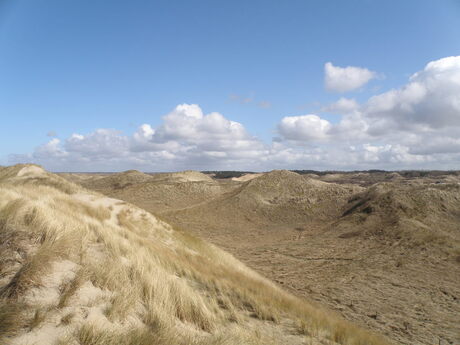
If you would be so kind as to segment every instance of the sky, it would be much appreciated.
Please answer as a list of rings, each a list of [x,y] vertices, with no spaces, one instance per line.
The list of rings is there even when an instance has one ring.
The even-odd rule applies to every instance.
[[[0,0],[0,165],[30,162],[40,164],[52,171],[117,171],[136,169],[144,171],[211,170],[241,170],[262,171],[276,169],[352,170],[377,169],[460,169],[460,0],[372,0],[234,1],[60,0]]]

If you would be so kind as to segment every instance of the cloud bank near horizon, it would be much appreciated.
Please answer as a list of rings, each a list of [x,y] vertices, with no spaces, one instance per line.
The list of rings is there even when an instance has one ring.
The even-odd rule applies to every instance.
[[[114,129],[99,129],[87,134],[74,134],[64,140],[54,137],[44,144],[37,147],[32,153],[23,155],[14,154],[9,157],[10,163],[33,162],[55,171],[115,171],[135,168],[146,171],[160,171],[189,169],[206,170],[269,170],[277,168],[300,169],[460,169],[460,55],[429,62],[424,69],[413,74],[405,85],[373,96],[360,105],[354,98],[341,97],[336,102],[323,107],[322,111],[333,112],[341,115],[339,123],[332,123],[318,114],[284,116],[277,125],[276,134],[271,143],[266,143],[249,133],[241,123],[233,121],[216,112],[205,114],[197,104],[181,104],[164,116],[161,124],[156,127],[144,123],[130,136]],[[326,86],[330,91],[347,92],[362,87],[377,74],[364,68],[352,67],[341,68],[328,63],[325,67]]]

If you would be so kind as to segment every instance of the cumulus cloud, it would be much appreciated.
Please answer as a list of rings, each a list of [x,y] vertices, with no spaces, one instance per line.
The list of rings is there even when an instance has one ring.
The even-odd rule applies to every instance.
[[[249,138],[248,134],[240,123],[229,120],[219,113],[215,112],[204,115],[201,109],[198,105],[193,105],[184,104],[178,106],[171,112],[163,117],[163,123],[155,132],[153,139],[158,141],[177,140],[183,140],[190,143],[198,144],[207,141],[217,141],[219,144],[228,139],[235,140],[244,140]]]
[[[359,88],[363,86],[378,75],[376,73],[365,68],[351,66],[345,67],[334,66],[331,62],[327,62],[324,67],[325,76],[324,80],[326,89],[333,92],[337,92],[342,93],[351,91]]]
[[[139,127],[137,131],[133,136],[135,141],[141,143],[147,143],[151,141],[155,132],[155,130],[148,124],[144,124]]]
[[[341,114],[341,119],[336,123],[331,123],[317,115],[284,117],[277,128],[281,138],[287,142],[296,142],[303,145],[309,144],[315,147],[328,145],[326,151],[328,155],[336,153],[335,161],[339,165],[341,156],[356,165],[363,163],[384,167],[407,166],[430,167],[437,164],[443,167],[457,168],[460,156],[460,86],[460,57],[449,57],[427,63],[424,69],[412,75],[406,85],[371,97],[368,101],[360,105],[353,99],[341,98],[336,102],[322,108],[322,110]],[[300,150],[306,151],[302,146]]]
[[[130,136],[113,129],[98,129],[88,134],[73,134],[63,142],[56,138],[36,148],[34,152],[28,155],[13,155],[9,158],[12,162],[29,161],[40,163],[54,170],[90,170],[120,170],[132,168],[147,170],[207,169],[228,169],[238,167],[247,168],[260,159],[267,153],[266,145],[248,133],[242,124],[229,120],[219,113],[204,114],[198,105],[190,104],[181,104],[164,116],[162,124],[155,128],[148,124],[143,124]]]
[[[374,128],[373,134],[377,135],[388,130],[409,129],[421,129],[425,128],[438,129],[453,126],[460,126],[460,56],[441,59],[428,63],[424,69],[411,76],[408,84],[399,89],[396,89],[371,97],[365,106],[364,113],[368,118],[381,119],[379,125]]]
[[[327,132],[334,138],[333,134],[341,134],[341,139],[348,134],[350,138],[356,137],[354,132],[358,129],[362,132],[361,139],[365,137],[369,140],[385,140],[399,138],[402,142],[401,132],[410,137],[419,136],[435,136],[440,133],[443,137],[452,135],[458,137],[460,124],[460,56],[445,58],[427,63],[424,69],[412,75],[406,85],[371,97],[368,101],[361,105],[353,99],[341,98],[336,102],[321,109],[325,111],[342,113],[342,118],[339,123],[327,126]],[[316,120],[311,123],[305,121],[301,122],[294,121],[295,117],[284,118],[279,126],[289,119],[291,124],[290,133],[304,133],[304,135],[298,135],[296,140],[303,140],[307,141],[315,138],[314,132],[317,138],[324,138],[323,128],[318,128],[316,124],[325,121],[316,115],[309,115]],[[292,135],[280,129],[280,133],[287,139],[292,139]],[[441,132],[444,128],[451,130]]]
[[[329,121],[322,119],[318,115],[309,114],[311,115],[293,116],[284,117],[278,126],[279,133],[286,139],[291,140],[303,141],[316,140],[322,140],[328,138],[328,133],[332,126]]]
[[[359,109],[359,105],[357,101],[355,99],[351,99],[343,97],[342,96],[339,100],[333,103],[321,108],[322,111],[335,113],[344,114],[352,112]]]
[[[57,158],[66,157],[68,153],[61,149],[60,144],[60,140],[56,138],[53,138],[47,143],[36,148],[35,153],[34,153],[37,158],[44,158],[53,157]]]
[[[119,131],[111,129],[99,129],[94,132],[87,135],[73,134],[66,140],[65,147],[66,152],[73,154],[78,154],[91,159],[98,159],[110,157],[123,153],[126,149],[128,141],[126,137],[122,135]]]
[[[133,134],[125,134],[114,129],[98,129],[90,133],[75,133],[65,139],[52,138],[29,154],[10,156],[10,162],[36,162],[51,170],[66,171],[109,171],[133,169],[148,171],[166,171],[187,169],[210,170],[268,170],[276,168],[291,169],[417,169],[460,169],[460,57],[449,57],[430,62],[420,71],[412,75],[404,86],[375,95],[360,105],[355,99],[342,97],[321,110],[337,114],[337,121],[329,121],[318,114],[286,116],[280,120],[276,128],[276,136],[271,143],[266,143],[250,134],[242,124],[231,120],[217,112],[206,113],[196,104],[180,104],[163,117],[161,124],[155,127],[147,123],[143,124]]]
[[[354,145],[349,145],[343,142],[339,144],[335,143],[319,145],[295,146],[291,142],[281,141],[273,144],[270,154],[271,159],[270,162],[272,168],[289,169],[346,170],[387,169],[419,169],[427,168],[432,169],[435,162],[438,167],[447,168],[451,168],[453,164],[451,156],[436,157],[431,155],[426,155],[411,153],[408,148],[402,145],[396,144],[361,143]]]
[[[234,158],[251,156],[255,152],[263,150],[264,145],[257,139],[249,134],[241,123],[229,120],[219,113],[215,112],[208,114],[204,114],[198,105],[192,105],[184,104],[178,106],[171,112],[163,117],[163,122],[151,135],[147,143],[149,147],[160,145],[173,145],[177,148],[212,159],[215,157],[226,157],[230,159]]]

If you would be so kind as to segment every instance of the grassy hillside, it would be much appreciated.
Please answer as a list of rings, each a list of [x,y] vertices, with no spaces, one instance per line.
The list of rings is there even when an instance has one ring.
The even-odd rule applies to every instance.
[[[460,191],[457,176],[450,172],[424,177],[404,177],[397,173],[370,172],[328,174],[321,176],[311,174],[301,175],[287,171],[274,171],[266,174],[252,174],[225,180],[203,181],[191,181],[174,178],[174,174],[166,174],[160,179],[129,185],[120,189],[109,188],[99,190],[105,194],[131,202],[159,215],[170,224],[195,233],[226,249],[250,266],[297,295],[312,299],[335,310],[348,319],[383,334],[400,344],[458,343],[460,332],[457,319],[460,312],[458,277],[460,273]]]
[[[98,345],[133,344],[314,344],[383,345],[387,342],[339,318],[287,293],[254,272],[225,252],[184,232],[176,230],[149,213],[132,205],[91,192],[32,165],[19,165],[0,169],[0,339],[2,344],[84,344]]]
[[[315,226],[321,222],[329,221],[340,215],[342,205],[346,202],[349,197],[363,189],[357,186],[328,183],[302,176],[296,173],[283,170],[270,172],[249,180],[240,182],[234,181],[235,186],[232,191],[215,197],[207,203],[203,203],[182,209],[173,209],[169,212],[161,213],[165,218],[181,226],[196,224],[205,234],[210,229],[214,229],[216,234],[226,234],[230,237],[239,232],[251,233],[255,236],[253,241],[261,241],[270,231],[273,236],[279,233],[298,229],[302,231],[308,227]]]
[[[215,181],[207,175],[193,171],[188,171],[172,173],[161,173],[150,175],[145,174],[135,171],[128,171],[124,172],[111,174],[103,177],[95,176],[89,177],[83,174],[69,176],[69,174],[62,174],[67,179],[75,182],[85,187],[105,194],[111,197],[131,202],[156,214],[173,209],[189,207],[196,204],[212,199],[232,188],[230,185],[226,186]]]

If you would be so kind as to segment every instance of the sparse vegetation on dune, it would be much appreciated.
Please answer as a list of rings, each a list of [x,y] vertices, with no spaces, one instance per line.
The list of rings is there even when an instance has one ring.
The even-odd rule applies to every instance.
[[[249,229],[255,228],[272,228],[283,229],[303,226],[319,220],[324,221],[332,220],[340,214],[340,206],[354,193],[362,191],[359,186],[337,185],[316,180],[285,170],[276,170],[250,179],[234,180],[233,190],[217,197],[207,203],[203,203],[182,209],[173,209],[161,213],[169,219],[178,218],[183,223],[200,223],[206,228],[228,228],[224,230],[231,233],[233,227]]]
[[[67,179],[80,183],[83,187],[98,191],[117,199],[122,199],[130,202],[131,198],[136,201],[136,205],[151,210],[153,209],[155,214],[174,208],[178,208],[188,207],[197,203],[203,202],[218,195],[227,189],[214,181],[211,177],[202,173],[194,171],[187,171],[172,173],[159,173],[150,175],[135,171],[125,171],[127,172],[116,173],[101,177],[98,175],[91,178],[84,174],[84,180],[81,175],[71,174],[63,174]]]
[[[380,171],[316,173],[312,171],[301,171],[302,175],[285,170],[259,174],[247,174],[239,177],[204,179],[200,173],[186,172],[153,175],[150,181],[128,184],[121,188],[96,189],[109,196],[128,201],[148,210],[175,227],[175,236],[186,237],[191,231],[230,251],[247,264],[297,295],[313,299],[335,310],[346,318],[384,334],[397,343],[426,344],[440,340],[451,344],[458,339],[458,277],[460,257],[459,218],[460,201],[458,172],[388,172]],[[236,324],[244,324],[246,314],[282,329],[286,313],[299,320],[291,325],[296,335],[324,334],[324,329],[334,329],[335,335],[330,332],[328,337],[341,341],[349,336],[350,325],[333,324],[329,315],[324,318],[303,303],[298,304],[276,293],[274,297],[255,281],[246,282],[246,277],[236,276],[234,271],[222,270],[226,274],[216,276],[214,270],[204,272],[197,257],[180,256],[172,261],[186,259],[182,267],[193,265],[192,270],[197,277],[192,279],[206,291],[211,290],[219,308]],[[232,280],[245,281],[245,286],[255,286],[269,298],[252,300],[253,296],[233,285]],[[196,252],[206,253],[209,245],[193,237],[180,239]],[[118,222],[131,229],[143,229],[142,225],[132,226],[133,218],[125,212],[118,212]],[[123,183],[131,178],[125,173],[111,175]],[[91,178],[85,175],[82,185],[91,186]],[[210,282],[201,283],[200,277],[213,277]],[[235,290],[230,296],[220,290]]]
[[[415,184],[411,185],[402,185],[397,188],[388,183],[379,183],[362,193],[357,194],[348,200],[341,218],[336,225],[338,229],[343,225],[348,228],[351,224],[360,230],[361,237],[377,236],[393,243],[397,242],[407,247],[438,247],[442,250],[451,253],[460,250],[460,242],[458,238],[458,233],[460,221],[460,216],[458,212],[460,189],[460,184],[455,183],[447,184],[434,184],[427,186]]]
[[[325,342],[352,345],[384,345],[386,341],[306,302],[289,294],[249,269],[227,253],[183,231],[174,229],[142,209],[87,191],[35,166],[17,166],[0,170],[0,234],[2,253],[0,269],[0,340],[6,344],[78,344],[82,345],[207,344],[297,344]]]

